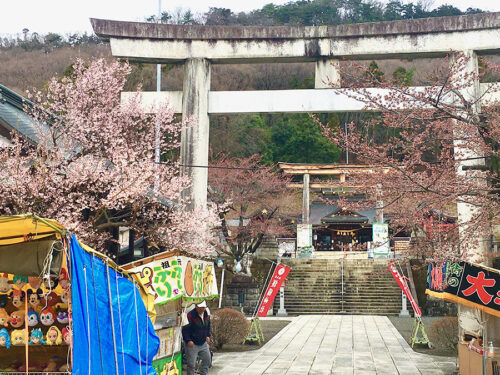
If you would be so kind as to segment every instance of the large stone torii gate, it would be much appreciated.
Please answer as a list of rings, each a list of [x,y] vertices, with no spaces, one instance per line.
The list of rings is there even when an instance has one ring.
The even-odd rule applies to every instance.
[[[469,71],[478,72],[477,56],[483,54],[497,54],[500,50],[500,12],[462,16],[331,26],[305,27],[289,27],[191,26],[128,22],[95,19],[91,20],[95,32],[100,38],[109,39],[113,56],[151,63],[173,63],[184,64],[183,91],[143,92],[143,104],[149,108],[152,104],[168,101],[176,112],[193,119],[195,125],[182,132],[181,138],[181,160],[185,172],[193,178],[192,197],[195,205],[205,205],[207,200],[207,169],[189,166],[207,166],[209,149],[209,114],[299,112],[332,112],[363,111],[364,104],[345,95],[347,89],[340,89],[339,58],[352,60],[433,57],[442,57],[453,51],[460,51],[471,57],[468,67]],[[315,62],[315,89],[303,90],[241,91],[210,91],[211,65],[229,63],[257,63],[262,62]],[[471,99],[478,98],[484,90],[479,83],[462,94]],[[465,218],[471,215],[470,209],[459,206],[459,214]],[[135,93],[122,93],[123,100]]]

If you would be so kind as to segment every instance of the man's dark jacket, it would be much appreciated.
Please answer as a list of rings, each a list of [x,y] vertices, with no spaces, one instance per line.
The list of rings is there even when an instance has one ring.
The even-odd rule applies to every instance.
[[[201,345],[206,342],[206,338],[210,336],[210,317],[206,311],[204,313],[204,319],[202,320],[197,311],[194,309],[187,314],[188,324],[182,328],[183,339],[186,343],[192,341],[197,345]]]

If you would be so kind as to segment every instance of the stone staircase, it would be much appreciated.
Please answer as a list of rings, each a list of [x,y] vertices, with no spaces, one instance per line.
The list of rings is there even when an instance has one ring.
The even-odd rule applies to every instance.
[[[283,263],[292,268],[287,278],[285,289],[285,307],[289,315],[310,314],[355,314],[378,315],[397,315],[401,309],[401,290],[387,268],[387,259],[344,259],[344,293],[342,297],[341,268],[342,259],[283,259]],[[274,304],[275,312],[279,307],[279,297],[277,297]]]

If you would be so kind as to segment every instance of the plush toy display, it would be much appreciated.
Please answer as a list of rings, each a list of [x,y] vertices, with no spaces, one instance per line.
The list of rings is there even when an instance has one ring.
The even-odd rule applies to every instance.
[[[70,284],[69,278],[66,269],[62,268],[61,269],[59,276],[59,285],[65,290],[69,288]]]
[[[39,322],[39,316],[37,312],[31,307],[30,307],[28,311],[28,325],[29,327],[33,327],[37,325]]]
[[[7,293],[11,290],[12,286],[9,282],[9,279],[7,274],[5,272],[4,274],[0,274],[0,293],[6,294]]]
[[[62,344],[62,334],[60,330],[55,326],[51,326],[47,332],[46,337],[47,346],[48,345],[58,345]]]
[[[42,279],[39,277],[28,277],[28,282],[31,288],[35,290],[39,289],[41,287],[42,283]]]
[[[14,328],[21,328],[24,324],[25,316],[24,311],[20,310],[19,310],[11,313],[9,321],[10,325]]]
[[[61,296],[61,302],[66,305],[67,305],[71,297],[70,293],[70,289],[65,289],[67,290],[64,290]]]
[[[4,308],[0,308],[0,326],[7,327],[10,319],[9,315],[5,309]]]
[[[9,294],[9,295],[12,300],[12,304],[18,309],[20,309],[24,307],[25,294],[24,291],[20,290],[12,290]]]
[[[28,283],[28,278],[25,276],[15,275],[13,278],[13,282],[17,289],[22,290],[23,286]]]
[[[41,329],[39,328],[32,330],[29,343],[30,345],[37,344],[41,344],[46,345],[46,341],[44,340],[43,339],[43,333]]]
[[[66,327],[62,329],[62,333],[63,339],[65,343],[65,344],[70,345],[72,341],[72,332],[69,326],[66,326]]]
[[[11,340],[8,332],[5,328],[1,328],[3,329],[0,329],[0,347],[5,347],[8,349],[9,349],[11,345]]]
[[[40,312],[42,306],[41,305],[43,295],[43,291],[41,289],[37,289],[35,290],[29,289],[27,292],[29,306],[30,305],[35,311]]]
[[[43,282],[44,285],[47,290],[52,290],[56,288],[58,284],[58,282],[57,278],[50,277],[44,277]]]
[[[43,325],[47,326],[51,326],[55,321],[56,320],[56,316],[55,314],[51,308],[46,308],[48,309],[43,310],[40,316],[40,319]]]
[[[26,334],[25,330],[13,330],[11,333],[11,342],[13,346],[18,346],[25,345],[26,341]]]

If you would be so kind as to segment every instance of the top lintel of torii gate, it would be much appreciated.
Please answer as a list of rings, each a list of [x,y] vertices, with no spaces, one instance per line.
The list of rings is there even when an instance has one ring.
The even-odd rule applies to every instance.
[[[98,19],[91,19],[94,31],[99,37],[110,40],[114,56],[154,62],[173,61],[180,61],[191,58],[205,58],[217,63],[244,60],[268,60],[309,61],[330,58],[349,58],[362,59],[408,57],[438,57],[453,51],[475,51],[480,54],[497,53],[500,49],[500,12],[469,15],[344,25],[303,27],[293,26],[221,26],[175,25],[118,21]]]

